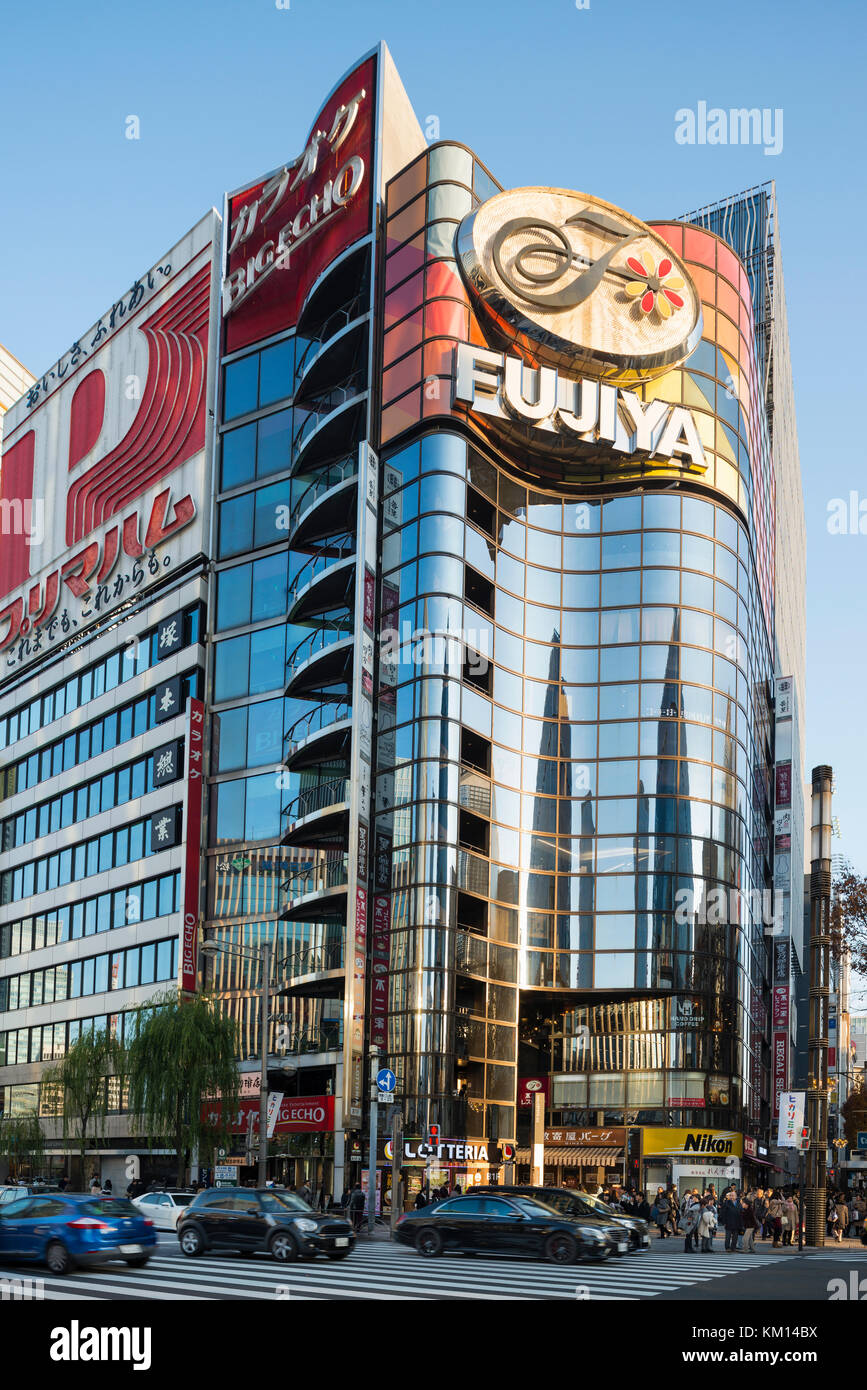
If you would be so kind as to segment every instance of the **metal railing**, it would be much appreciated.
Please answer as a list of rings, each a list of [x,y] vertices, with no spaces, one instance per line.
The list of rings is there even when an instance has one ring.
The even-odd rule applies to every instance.
[[[332,338],[356,318],[362,317],[363,312],[362,308],[363,296],[359,293],[347,304],[332,312],[320,327],[317,336],[310,339],[295,369],[296,391],[301,387],[306,368],[322,347]]]
[[[285,978],[292,979],[316,973],[342,969],[344,961],[342,939],[302,947],[278,963]]]
[[[297,455],[312,434],[329,414],[347,401],[363,392],[367,385],[365,369],[356,369],[342,382],[332,387],[322,396],[310,404],[311,413],[307,417],[296,432],[292,445],[293,457]]]
[[[287,1037],[285,1048],[286,1054],[301,1054],[322,1052],[339,1049],[342,1045],[342,1024],[336,1023],[332,1025],[324,1024],[319,1028],[308,1028],[294,1032]]]
[[[293,579],[288,591],[289,607],[291,608],[297,598],[298,593],[334,563],[338,563],[356,552],[356,536],[350,532],[342,536],[333,538],[329,546],[331,553],[318,552],[311,555]]]
[[[287,670],[294,672],[307,660],[343,639],[352,635],[352,629],[347,624],[331,619],[325,619],[322,624],[299,642],[287,660]]]
[[[289,528],[290,534],[294,531],[298,520],[305,510],[309,509],[322,495],[348,478],[357,476],[358,468],[358,460],[356,456],[350,455],[337,463],[332,463],[322,470],[302,494],[291,512]]]
[[[346,800],[348,795],[348,778],[343,777],[303,789],[282,811],[282,815],[288,820],[294,822],[316,812]]]
[[[319,892],[332,887],[346,884],[348,880],[348,857],[345,853],[334,856],[326,856],[317,860],[312,864],[298,866],[289,871],[286,879],[281,887],[293,900],[315,892]]]
[[[321,732],[332,724],[350,718],[352,713],[351,704],[345,701],[335,703],[321,703],[295,721],[284,737],[284,756],[291,756],[303,741],[315,734]]]

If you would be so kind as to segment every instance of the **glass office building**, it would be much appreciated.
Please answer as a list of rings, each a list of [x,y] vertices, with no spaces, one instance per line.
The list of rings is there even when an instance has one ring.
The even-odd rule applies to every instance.
[[[206,935],[230,948],[274,947],[268,1059],[287,1096],[325,1102],[328,1125],[278,1124],[279,1146],[303,1176],[342,1191],[363,1163],[371,1064],[393,1067],[406,1139],[416,1144],[435,1121],[449,1141],[464,1141],[463,1168],[489,1174],[497,1145],[516,1144],[519,1173],[527,1160],[530,1095],[545,1094],[545,1161],[567,1181],[688,1175],[690,1152],[728,1152],[733,1176],[771,1124],[771,944],[766,921],[774,870],[775,650],[788,599],[775,582],[777,499],[764,348],[751,274],[719,228],[676,220],[649,225],[597,198],[550,189],[504,190],[478,156],[460,143],[427,143],[383,44],[334,86],[297,158],[225,198],[222,241],[222,303],[213,343],[213,471],[201,493],[211,570],[201,583],[206,796],[197,905]],[[198,975],[239,1022],[243,1059],[261,1051],[258,966],[224,951]],[[487,287],[466,250],[480,227],[498,248]],[[596,266],[592,286],[576,290],[575,266]],[[521,203],[523,221],[500,212],[509,197]],[[542,244],[508,243],[532,226]],[[549,285],[569,306],[543,302]]]

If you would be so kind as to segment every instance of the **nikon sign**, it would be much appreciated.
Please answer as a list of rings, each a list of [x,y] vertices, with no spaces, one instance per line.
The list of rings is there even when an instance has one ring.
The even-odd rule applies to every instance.
[[[730,1157],[743,1157],[743,1135],[734,1131],[718,1131],[699,1129],[647,1128],[642,1131],[644,1156],[685,1156],[714,1160]]]

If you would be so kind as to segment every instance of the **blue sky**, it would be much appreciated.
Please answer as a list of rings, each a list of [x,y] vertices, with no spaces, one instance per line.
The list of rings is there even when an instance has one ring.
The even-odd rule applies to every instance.
[[[828,761],[837,771],[836,811],[843,833],[834,846],[867,873],[864,713],[867,678],[863,624],[867,536],[828,534],[827,503],[855,491],[866,499],[865,446],[858,422],[865,281],[858,232],[864,227],[865,31],[862,6],[853,0],[765,5],[735,0],[723,6],[595,0],[579,10],[573,0],[411,3],[404,1],[291,0],[284,10],[273,0],[154,0],[139,7],[93,0],[73,5],[44,0],[37,10],[15,7],[4,16],[0,120],[3,188],[0,227],[0,340],[37,374],[54,361],[112,300],[229,189],[296,154],[319,104],[339,76],[381,37],[389,44],[419,118],[439,117],[441,135],[471,144],[504,185],[547,184],[591,191],[649,219],[675,215],[772,177],[777,180],[808,529],[808,673],[807,766]],[[709,106],[781,108],[784,149],[766,157],[760,147],[683,146],[674,139],[676,110]],[[140,117],[141,139],[124,138],[128,115]]]

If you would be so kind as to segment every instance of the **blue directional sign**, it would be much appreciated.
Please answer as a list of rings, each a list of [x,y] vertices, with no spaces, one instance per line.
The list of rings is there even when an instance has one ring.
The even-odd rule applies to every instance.
[[[376,1078],[376,1084],[379,1091],[385,1093],[390,1093],[394,1092],[396,1085],[396,1077],[394,1072],[387,1068],[383,1068],[378,1071]]]
[[[857,1142],[856,1147],[860,1150],[867,1150],[867,1131],[859,1131],[857,1134]]]

